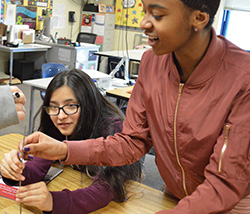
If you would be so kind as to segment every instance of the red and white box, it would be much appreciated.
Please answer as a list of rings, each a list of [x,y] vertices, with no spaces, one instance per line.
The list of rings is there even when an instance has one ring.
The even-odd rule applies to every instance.
[[[1,178],[0,179],[0,196],[11,199],[11,200],[15,200],[16,198],[16,194],[18,190],[18,187],[16,186],[9,186],[5,184]]]

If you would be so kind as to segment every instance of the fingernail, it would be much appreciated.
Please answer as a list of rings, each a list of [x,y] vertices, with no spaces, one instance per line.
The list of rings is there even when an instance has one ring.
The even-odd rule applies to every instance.
[[[18,152],[18,158],[20,158],[20,152]]]
[[[29,152],[30,150],[30,148],[29,147],[25,147],[24,150],[25,152]]]
[[[30,159],[34,159],[34,157],[30,155],[28,155],[29,160]]]

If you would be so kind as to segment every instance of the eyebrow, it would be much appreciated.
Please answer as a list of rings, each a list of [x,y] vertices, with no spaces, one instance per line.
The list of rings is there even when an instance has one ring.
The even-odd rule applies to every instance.
[[[69,99],[62,101],[65,102],[76,101],[77,103],[77,100],[73,99]],[[57,102],[52,100],[51,99],[49,103],[55,103],[56,105]]]
[[[149,8],[153,9],[151,8],[156,8],[163,9],[167,10],[167,8],[162,6],[158,4],[151,4],[150,3]],[[143,6],[144,4],[143,0],[140,1],[143,3]]]
[[[149,8],[156,8],[163,9],[167,10],[167,8],[162,6],[158,4],[151,4],[150,3]]]

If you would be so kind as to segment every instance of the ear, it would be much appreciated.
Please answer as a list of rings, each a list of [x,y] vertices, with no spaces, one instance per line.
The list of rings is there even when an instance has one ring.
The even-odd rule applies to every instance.
[[[209,21],[210,17],[210,15],[209,14],[205,12],[201,12],[200,10],[197,10],[193,11],[193,29],[197,29],[199,31],[205,28],[205,27]]]

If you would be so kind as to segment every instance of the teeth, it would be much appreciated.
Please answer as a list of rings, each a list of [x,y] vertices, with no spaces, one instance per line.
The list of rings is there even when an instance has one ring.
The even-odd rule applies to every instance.
[[[152,40],[155,40],[159,38],[157,37],[148,37]]]

